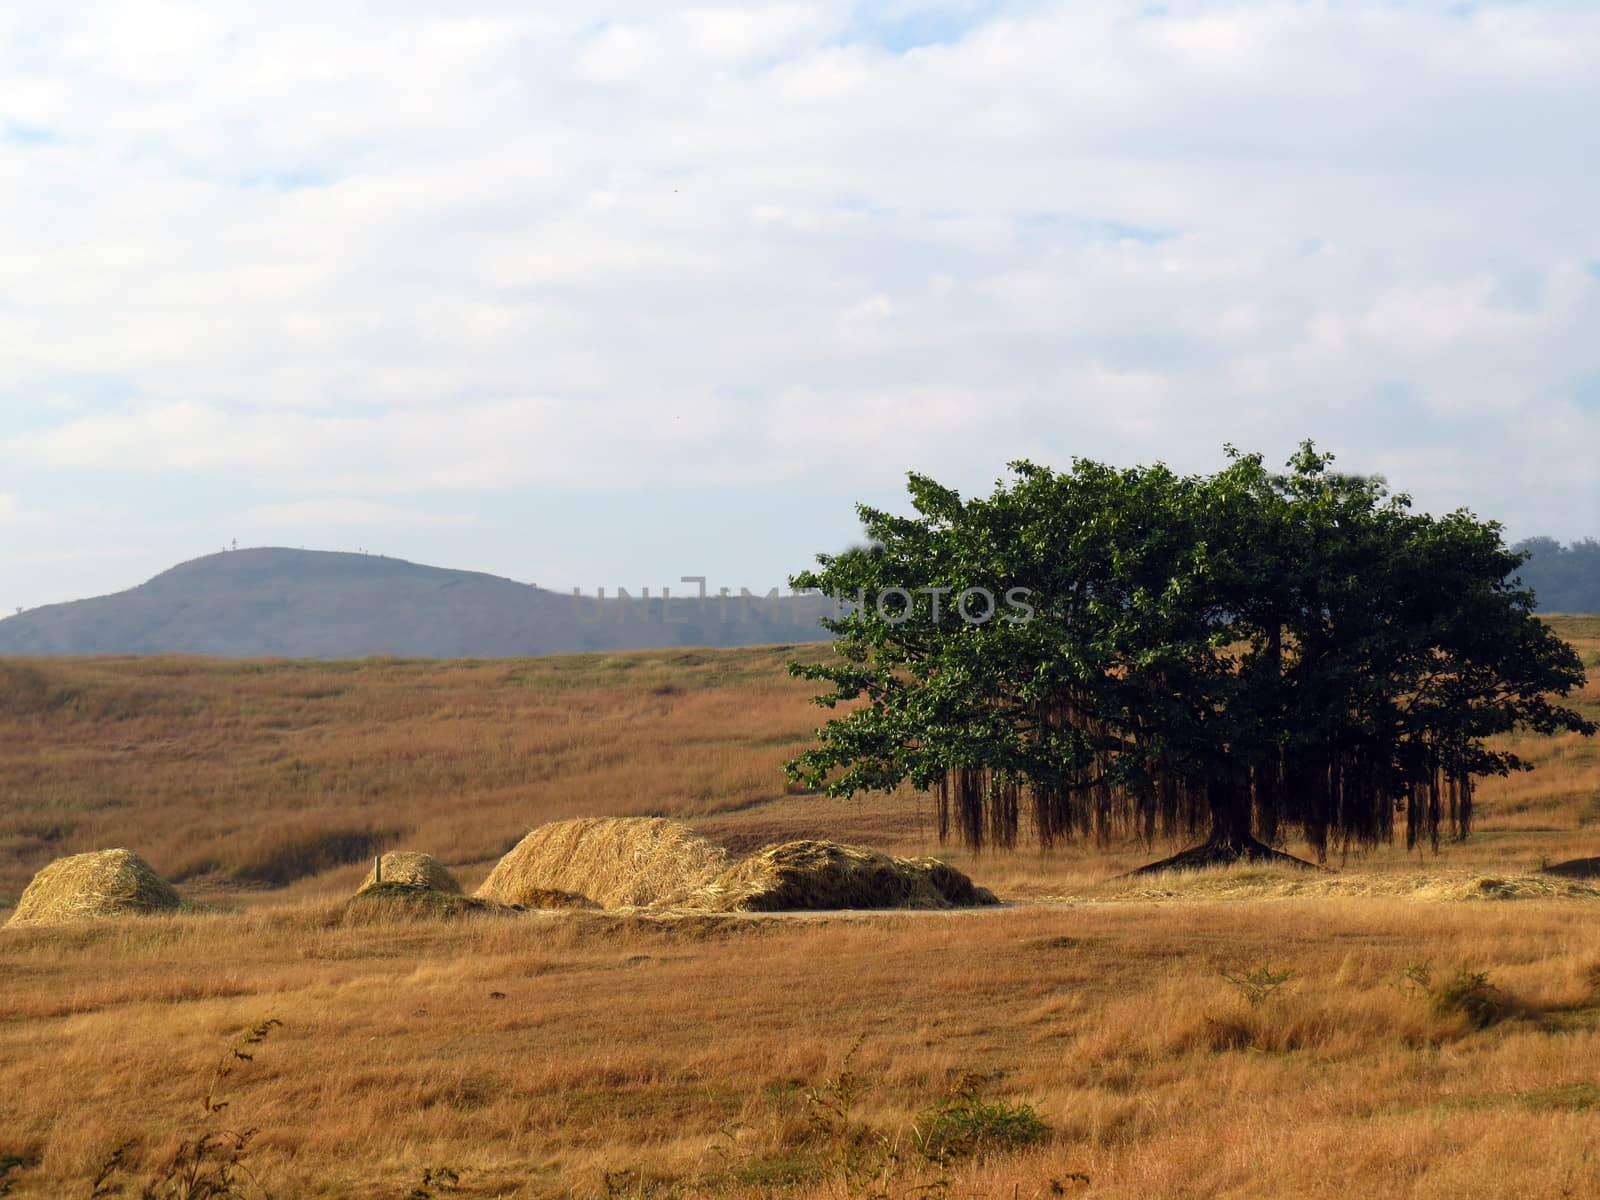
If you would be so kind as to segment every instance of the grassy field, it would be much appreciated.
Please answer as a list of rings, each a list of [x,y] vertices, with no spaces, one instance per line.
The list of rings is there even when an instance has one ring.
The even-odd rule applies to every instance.
[[[425,921],[344,907],[373,849],[403,846],[437,853],[470,885],[531,825],[567,815],[674,814],[739,848],[801,834],[869,842],[900,853],[934,850],[928,801],[910,793],[858,804],[787,794],[777,764],[805,744],[821,714],[780,668],[792,651],[769,649],[484,662],[232,663],[164,659],[0,662],[0,917],[39,865],[68,852],[126,845],[217,912],[0,934],[0,1159],[20,1155],[16,1196],[89,1197],[98,1168],[123,1144],[131,1178],[170,1155],[196,1127],[215,1063],[242,1028],[270,1016],[284,1023],[220,1084],[218,1126],[259,1129],[246,1163],[275,1197],[405,1197],[430,1166],[455,1170],[463,1197],[870,1195],[846,1165],[875,1168],[882,1193],[897,1196],[1585,1196],[1600,1193],[1600,886],[1539,876],[1543,864],[1600,853],[1600,749],[1577,738],[1529,740],[1535,774],[1484,784],[1478,834],[1433,856],[1388,847],[1316,877],[1247,870],[1134,882],[1111,877],[1166,850],[1136,845],[953,859],[1015,906],[989,912],[749,918],[568,914]],[[1017,1111],[1028,1104],[1051,1130],[1033,1144],[935,1163],[917,1152],[915,1131]],[[1556,619],[1600,676],[1600,619]],[[1579,702],[1596,716],[1600,685]]]

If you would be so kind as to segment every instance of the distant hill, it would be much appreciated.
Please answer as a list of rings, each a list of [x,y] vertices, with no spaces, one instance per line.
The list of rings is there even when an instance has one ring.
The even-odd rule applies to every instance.
[[[410,657],[496,657],[681,646],[730,646],[826,640],[816,621],[832,608],[822,597],[781,597],[754,601],[672,598],[670,620],[664,622],[660,600],[578,599],[491,575],[425,566],[382,556],[283,549],[250,549],[219,553],[181,564],[126,592],[38,608],[0,620],[0,655],[193,654],[233,657],[343,658],[385,654]]]

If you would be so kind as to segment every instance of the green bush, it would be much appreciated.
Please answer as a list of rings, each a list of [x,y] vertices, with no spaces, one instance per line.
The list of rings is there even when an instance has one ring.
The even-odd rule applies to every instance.
[[[1030,1104],[984,1100],[975,1086],[970,1084],[960,1089],[948,1100],[922,1114],[915,1126],[915,1138],[918,1150],[929,1161],[944,1163],[967,1159],[982,1160],[994,1154],[1020,1150],[1043,1139],[1051,1130]]]
[[[1511,1015],[1514,1007],[1509,996],[1490,982],[1488,974],[1461,968],[1451,981],[1440,986],[1431,993],[1434,1012],[1444,1015],[1459,1013],[1465,1015],[1474,1029],[1484,1029],[1501,1021]]]

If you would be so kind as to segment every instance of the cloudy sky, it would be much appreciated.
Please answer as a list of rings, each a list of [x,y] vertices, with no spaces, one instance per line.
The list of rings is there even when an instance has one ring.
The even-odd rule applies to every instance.
[[[1281,459],[1306,436],[1438,511],[1465,504],[1521,535],[1600,535],[1600,4],[1585,0],[1496,3],[903,0],[709,4],[461,0],[9,0],[0,7],[0,611],[119,589],[226,543],[371,550],[566,588],[673,584],[684,573],[764,588],[853,537],[853,501],[897,505],[908,468],[983,490],[1018,456],[1064,465],[1073,455],[1211,470],[1227,441]]]

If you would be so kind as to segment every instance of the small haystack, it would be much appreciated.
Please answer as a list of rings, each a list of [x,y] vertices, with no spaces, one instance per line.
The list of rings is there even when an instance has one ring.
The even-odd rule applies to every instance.
[[[933,859],[906,860],[864,847],[808,840],[771,845],[738,863],[701,888],[672,900],[672,907],[709,912],[761,912],[888,908],[933,909],[997,904],[994,896],[948,865]]]
[[[493,902],[416,884],[391,882],[386,878],[381,882],[369,884],[354,895],[346,904],[346,922],[360,923],[397,917],[424,920],[451,919],[480,915],[509,915],[520,911]]]
[[[585,818],[550,823],[532,831],[502,858],[475,895],[507,905],[548,907],[551,893],[563,893],[573,902],[586,900],[605,908],[648,906],[701,887],[719,875],[729,865],[727,852],[678,821],[662,818]]]
[[[37,873],[22,896],[6,927],[60,925],[96,919],[177,911],[182,902],[170,884],[158,877],[143,859],[126,849],[113,849],[70,856],[51,863]]]
[[[401,885],[450,894],[461,894],[461,887],[444,865],[431,855],[409,851],[396,851],[383,854],[378,863],[382,883]],[[358,892],[365,892],[380,882],[370,869]]]

